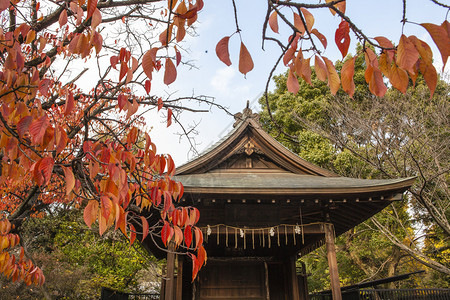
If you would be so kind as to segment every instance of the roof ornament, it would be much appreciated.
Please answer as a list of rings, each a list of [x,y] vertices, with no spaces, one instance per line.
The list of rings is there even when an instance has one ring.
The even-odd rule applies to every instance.
[[[250,106],[249,101],[250,100],[247,100],[246,109],[245,107],[242,113],[241,112],[234,114],[235,122],[233,125],[233,128],[243,121],[244,121],[249,118],[254,119],[259,125],[259,118],[260,118],[259,114],[255,113],[253,113],[249,106]]]

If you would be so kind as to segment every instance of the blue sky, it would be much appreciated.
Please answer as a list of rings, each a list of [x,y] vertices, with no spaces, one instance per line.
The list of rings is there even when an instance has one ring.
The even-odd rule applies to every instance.
[[[151,91],[165,95],[172,94],[176,96],[197,95],[207,95],[215,98],[215,102],[226,107],[233,113],[240,112],[245,106],[246,101],[250,100],[253,111],[258,110],[257,100],[264,90],[268,75],[280,53],[279,49],[270,43],[266,43],[264,52],[261,48],[262,27],[266,9],[266,2],[259,0],[236,0],[239,24],[243,41],[252,55],[256,67],[245,77],[238,72],[239,38],[235,34],[230,41],[230,56],[233,64],[229,67],[220,62],[215,53],[215,46],[222,37],[230,35],[235,31],[235,26],[231,0],[204,0],[205,5],[199,16],[196,30],[197,36],[188,38],[183,46],[187,49],[189,53],[183,52],[183,57],[192,60],[198,69],[179,68],[177,81],[169,87],[155,84]],[[395,42],[399,40],[402,30],[402,1],[379,0],[375,1],[363,0],[347,0],[347,13],[354,22],[368,37],[385,36]],[[230,130],[234,120],[221,110],[213,108],[211,112],[199,114],[183,113],[181,120],[185,125],[189,123],[200,123],[196,139],[199,144],[196,149],[200,152],[216,141]],[[153,113],[147,116],[148,125],[153,127],[151,135],[157,146],[158,152],[171,154],[178,166],[193,156],[188,154],[189,144],[185,138],[180,138],[174,133],[182,131],[174,124],[168,129],[158,116]],[[412,22],[419,23],[427,22],[440,24],[445,20],[446,10],[438,7],[429,0],[407,0],[407,19]],[[334,33],[340,21],[339,17],[333,17],[327,9],[311,10],[315,18],[315,27],[328,38],[328,47],[323,55],[334,61],[343,59],[334,42]],[[404,35],[415,35],[429,44],[433,48],[436,68],[442,69],[442,60],[427,32],[421,26],[407,23],[403,30]],[[352,42],[348,51],[354,53],[356,38],[351,34]],[[277,69],[277,75],[286,69],[282,66]],[[285,40],[290,32],[286,31]],[[447,73],[449,68],[448,64],[446,69]]]

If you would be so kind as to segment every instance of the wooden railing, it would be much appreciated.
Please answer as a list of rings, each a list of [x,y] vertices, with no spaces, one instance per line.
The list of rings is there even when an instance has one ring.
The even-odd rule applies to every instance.
[[[450,289],[365,289],[363,290],[354,290],[346,291],[342,292],[342,299],[345,300],[426,300],[450,300]],[[310,300],[332,300],[331,294],[310,294],[309,296]]]

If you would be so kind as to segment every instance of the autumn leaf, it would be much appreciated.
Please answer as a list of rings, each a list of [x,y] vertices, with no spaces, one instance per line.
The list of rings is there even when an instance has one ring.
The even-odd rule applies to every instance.
[[[96,219],[97,219],[98,211],[98,201],[94,200],[90,200],[86,206],[83,213],[83,217],[86,224],[90,229],[91,227],[91,226]]]
[[[69,195],[70,193],[73,189],[75,185],[75,178],[71,168],[62,166],[62,167],[64,174],[65,179],[66,195]]]
[[[164,83],[164,84],[169,85],[174,82],[177,76],[177,72],[176,68],[174,64],[170,58],[166,58],[165,63]]]
[[[43,116],[35,120],[30,124],[29,129],[30,134],[32,142],[35,144],[42,144],[43,138],[46,130],[49,125],[49,121],[46,115]]]
[[[71,91],[68,91],[67,95],[66,96],[66,100],[64,108],[64,115],[66,116],[70,115],[75,107],[75,102],[73,94]]]
[[[433,95],[437,85],[437,73],[435,67],[431,64],[427,63],[422,60],[421,59],[419,66],[420,72],[421,72],[426,83],[430,91],[430,99],[431,99]]]
[[[169,127],[172,123],[172,109],[170,108],[168,108],[167,117],[167,127]]]
[[[290,68],[288,74],[287,85],[288,91],[294,94],[297,94],[299,90],[299,83],[296,76],[294,75],[292,70]]]
[[[399,67],[409,72],[414,73],[414,65],[417,61],[419,58],[419,54],[414,45],[405,35],[402,35],[399,42],[397,49],[397,57],[396,62]]]
[[[346,9],[346,1],[341,1],[343,2],[340,2],[334,5],[334,7],[343,13],[345,13]],[[331,8],[329,8],[333,16],[336,14],[335,10]],[[326,0],[326,3],[329,3],[335,1],[333,0]]]
[[[389,80],[393,87],[395,88],[404,94],[406,94],[407,86],[408,88],[409,78],[407,72],[403,69],[399,67],[394,63],[393,63],[390,70],[390,75]]]
[[[229,41],[230,37],[228,36],[226,36],[219,41],[216,46],[216,54],[219,59],[228,66],[229,66],[232,64],[230,60],[229,49]]]
[[[378,43],[381,47],[386,48],[394,48],[394,46],[390,40],[382,36],[378,36],[374,38]],[[395,50],[393,49],[389,49],[391,50],[383,50],[383,52],[387,53],[387,58],[389,58],[388,62],[390,63],[393,59],[395,54]]]
[[[315,58],[315,68],[316,74],[318,79],[325,82],[327,78],[327,69],[323,61],[316,55]]]
[[[444,21],[440,26],[433,24],[429,23],[425,23],[419,24],[426,29],[432,38],[440,52],[443,62],[443,66],[442,70],[444,70],[447,60],[450,55],[450,34],[448,26],[448,21]]]
[[[144,241],[149,232],[149,225],[147,220],[144,216],[140,216],[142,224],[142,242]]]
[[[311,77],[311,71],[310,62],[310,58],[308,58],[304,60],[302,64],[302,71],[301,76],[308,84],[312,86]]]
[[[164,221],[164,225],[161,231],[161,238],[165,246],[167,247],[167,243],[168,241],[171,237],[171,231],[173,230],[170,225],[167,221]]]
[[[241,42],[239,58],[239,71],[243,74],[245,75],[252,70],[254,66],[252,58],[245,45]]]
[[[67,11],[64,9],[61,13],[59,17],[59,21],[58,19],[59,25],[60,27],[64,26],[67,22],[68,21],[67,16]]]
[[[327,48],[327,41],[326,37],[322,34],[316,29],[314,29],[316,28],[312,29],[311,33],[315,35],[321,42],[322,44],[325,49]]]
[[[333,64],[328,58],[324,57],[322,57],[325,62],[327,70],[328,84],[330,88],[332,94],[335,95],[339,89],[340,85],[340,81],[339,76]]]
[[[23,138],[26,132],[28,132],[28,129],[33,119],[33,117],[31,116],[25,116],[19,121],[17,125],[17,129],[19,136],[19,137]]]
[[[275,11],[270,15],[269,20],[269,25],[273,32],[278,33],[279,28],[278,27],[278,15],[276,11]]]
[[[144,84],[144,87],[147,94],[149,94],[151,90],[151,82],[150,80],[146,80]]]
[[[341,73],[342,87],[345,92],[352,98],[353,98],[355,87],[353,76],[354,76],[354,70],[356,57],[353,57],[353,58],[346,60],[342,67]]]
[[[91,22],[91,26],[94,28],[98,27],[99,24],[101,24],[102,20],[101,12],[100,11],[97,7],[93,12]]]
[[[313,26],[315,21],[313,15],[305,8],[301,7],[300,9],[304,17],[305,21],[307,25],[307,30],[310,32]]]
[[[350,32],[349,25],[345,20],[341,20],[343,21],[340,23],[338,28],[335,33],[335,41],[343,57],[343,58],[347,55],[350,43],[350,39],[349,32]]]
[[[192,241],[192,227],[189,225],[185,227],[184,232],[184,238],[185,244],[188,248],[191,247]]]
[[[98,0],[87,0],[87,14],[86,19],[88,19],[92,16],[94,12],[97,7],[97,4]]]

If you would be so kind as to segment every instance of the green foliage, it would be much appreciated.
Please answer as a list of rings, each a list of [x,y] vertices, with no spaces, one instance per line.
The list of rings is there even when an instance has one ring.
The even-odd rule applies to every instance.
[[[58,214],[41,218],[34,218],[27,221],[24,226],[24,235],[23,239],[30,254],[43,268],[46,279],[45,288],[49,294],[59,299],[99,299],[102,286],[125,292],[145,292],[150,290],[143,290],[144,285],[154,284],[160,282],[153,271],[159,268],[155,259],[149,256],[145,250],[137,243],[131,246],[127,240],[118,232],[108,232],[100,238],[97,228],[89,229],[84,223],[79,211],[70,211],[64,214]],[[42,290],[18,288],[19,284],[9,283],[0,293],[0,298],[4,299],[10,294],[26,297],[38,298],[42,296]]]
[[[406,96],[390,88],[384,98],[378,98],[369,93],[364,77],[365,61],[360,54],[355,62],[355,94],[351,100],[341,89],[334,98],[325,83],[318,80],[313,69],[311,86],[300,79],[300,91],[295,95],[288,92],[286,87],[287,73],[275,76],[275,90],[259,100],[262,107],[261,122],[266,130],[292,151],[307,160],[342,176],[361,178],[395,178],[421,175],[417,169],[423,168],[422,172],[432,169],[448,170],[449,148],[436,142],[449,137],[448,122],[436,117],[436,113],[448,109],[449,84],[439,81],[433,100],[429,100],[429,91],[422,77],[417,78],[415,87],[408,90]],[[424,269],[428,271],[425,276],[414,276],[408,280],[391,284],[386,287],[448,287],[448,276],[437,273],[414,260],[411,255],[395,245],[369,220],[337,238],[336,245],[341,285],[348,285]],[[420,234],[419,226],[428,226],[422,249],[413,251],[426,251],[427,255],[443,265],[450,266],[450,245],[448,240],[423,207],[408,197],[408,201],[396,203],[377,215],[376,219],[392,233],[402,243],[409,246],[416,244],[415,235]],[[326,252],[321,248],[301,259],[306,262],[310,292],[330,289]],[[433,190],[434,197],[448,198],[431,180],[423,186],[420,177],[418,187],[424,186],[424,191]],[[440,159],[440,165],[436,167],[429,163],[436,159]],[[438,151],[434,148],[439,148],[441,157],[431,155]],[[340,70],[342,63],[336,63],[336,69]],[[269,115],[267,108],[271,110],[273,121]],[[450,179],[447,171],[446,182]],[[417,139],[425,135],[427,139]]]

